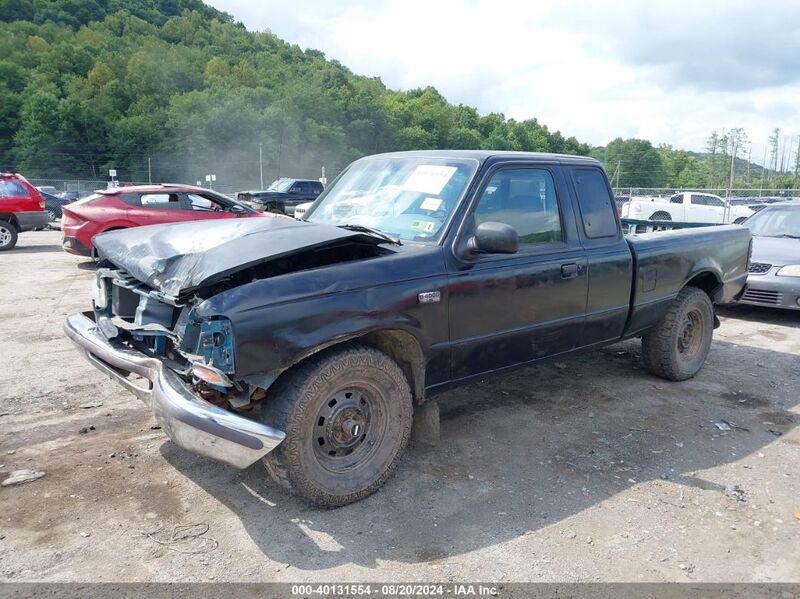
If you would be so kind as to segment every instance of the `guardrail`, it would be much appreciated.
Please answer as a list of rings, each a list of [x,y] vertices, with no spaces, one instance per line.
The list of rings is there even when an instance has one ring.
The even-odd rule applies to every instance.
[[[621,223],[624,234],[635,234],[686,228],[694,228],[710,226],[715,226],[719,223],[704,223],[682,222],[643,220],[622,218]]]

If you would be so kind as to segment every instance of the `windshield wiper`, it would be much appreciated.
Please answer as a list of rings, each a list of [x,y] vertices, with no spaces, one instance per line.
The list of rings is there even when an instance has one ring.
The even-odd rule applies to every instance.
[[[401,241],[383,232],[378,229],[362,225],[352,224],[346,224],[337,226],[340,228],[357,232],[364,232],[381,239],[389,243],[397,245],[402,245]]]
[[[777,237],[785,238],[798,239],[800,239],[800,237],[799,235],[787,234],[782,234]]]

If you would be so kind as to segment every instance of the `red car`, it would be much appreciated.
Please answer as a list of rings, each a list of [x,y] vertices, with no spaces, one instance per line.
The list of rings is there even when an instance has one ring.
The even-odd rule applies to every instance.
[[[18,233],[42,227],[48,223],[48,216],[44,209],[45,203],[41,193],[22,176],[15,173],[0,173],[0,251],[9,250],[16,245]]]
[[[95,235],[108,231],[146,225],[192,221],[196,220],[274,216],[257,212],[213,191],[193,186],[159,184],[138,186],[122,187],[98,191],[76,202],[63,206],[61,227],[63,236],[62,246],[67,252],[88,257],[96,257],[92,240]]]

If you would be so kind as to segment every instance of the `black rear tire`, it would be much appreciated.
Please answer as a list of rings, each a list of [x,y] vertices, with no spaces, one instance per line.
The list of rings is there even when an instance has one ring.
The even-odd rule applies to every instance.
[[[16,227],[11,223],[7,221],[0,221],[0,251],[6,251],[14,248],[18,239],[18,233]]]
[[[665,315],[655,328],[642,337],[642,354],[644,365],[652,374],[673,381],[681,381],[694,377],[704,364],[710,348],[713,333],[714,319],[713,305],[708,295],[702,290],[690,286],[682,289]]]
[[[342,506],[364,498],[376,491],[393,473],[410,436],[413,408],[409,385],[398,365],[383,352],[360,345],[349,345],[310,358],[280,380],[268,395],[262,413],[263,422],[286,432],[286,439],[262,460],[273,479],[286,489],[315,504],[326,507]]]

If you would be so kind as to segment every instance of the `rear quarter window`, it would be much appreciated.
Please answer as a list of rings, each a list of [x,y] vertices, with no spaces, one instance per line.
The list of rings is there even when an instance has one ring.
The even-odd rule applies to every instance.
[[[617,221],[615,215],[615,206],[604,176],[598,169],[590,168],[577,168],[572,170],[572,175],[578,199],[584,230],[587,237],[591,238],[616,237],[618,232]]]
[[[23,185],[15,181],[0,181],[0,198],[12,198],[27,197],[30,195]]]

